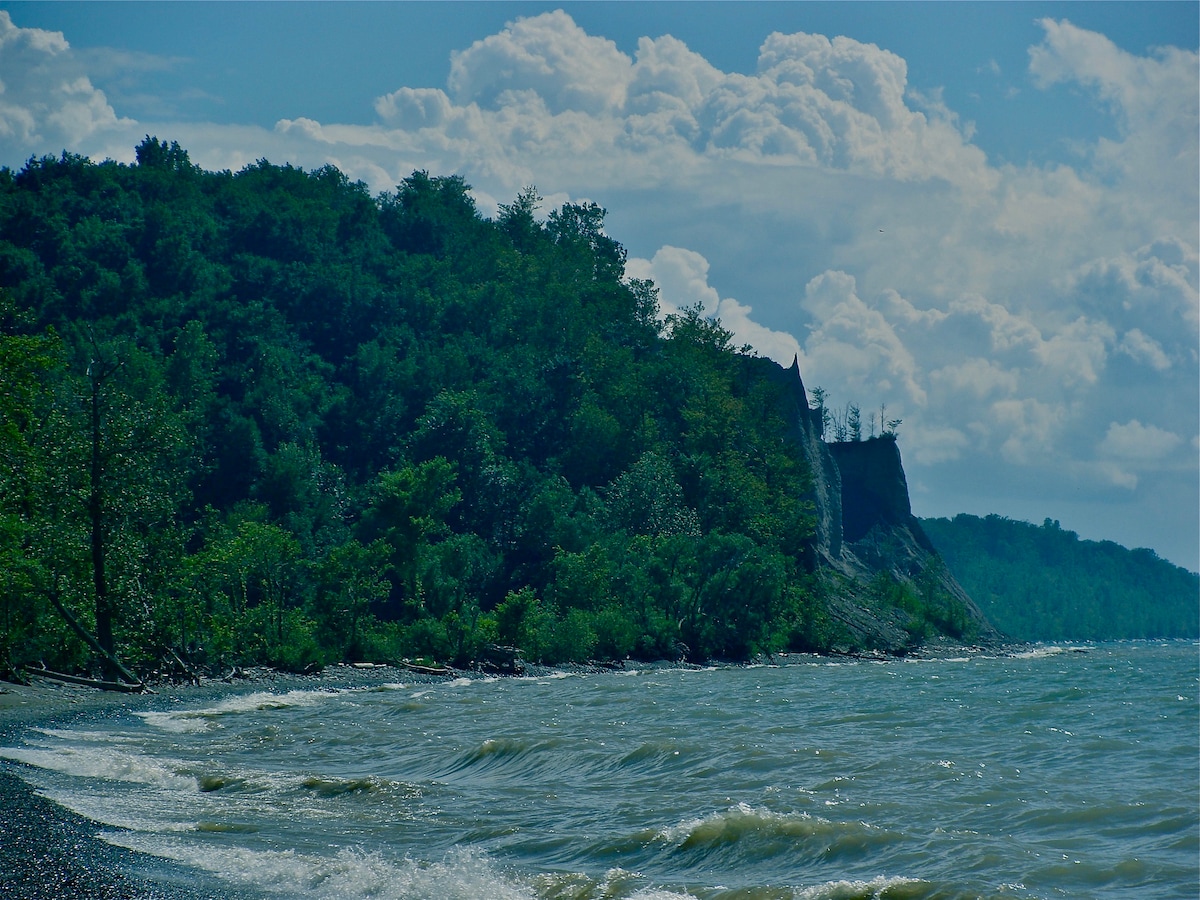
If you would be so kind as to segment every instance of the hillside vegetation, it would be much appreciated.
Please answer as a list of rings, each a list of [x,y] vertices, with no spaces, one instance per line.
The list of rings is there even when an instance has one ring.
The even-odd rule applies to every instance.
[[[846,638],[830,625],[811,571],[813,521],[804,459],[785,436],[776,387],[750,376],[727,331],[693,311],[659,321],[654,286],[624,277],[625,252],[604,230],[602,208],[569,204],[541,218],[532,188],[485,220],[462,179],[417,173],[379,197],[330,166],[311,172],[261,161],[236,173],[201,171],[178,145],[147,138],[132,166],[65,155],[0,173],[0,665],[88,669],[98,658],[85,633],[144,673],[168,660],[215,667],[263,661],[296,669],[338,660],[478,660],[491,644],[516,645],[532,660],[746,657],[786,648],[820,650]]]
[[[1130,550],[1114,543],[1083,540],[1051,519],[1038,526],[993,515],[982,518],[961,514],[952,519],[922,519],[922,526],[958,580],[996,627],[1013,639],[1028,641],[1194,638],[1200,637],[1200,576],[1161,559],[1149,549]]]

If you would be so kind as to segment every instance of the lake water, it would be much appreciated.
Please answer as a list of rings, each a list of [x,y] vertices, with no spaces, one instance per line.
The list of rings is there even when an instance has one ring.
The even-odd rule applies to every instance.
[[[778,666],[466,679],[337,690],[266,691],[176,702],[25,732],[0,751],[50,798],[96,821],[105,840],[183,864],[187,879],[256,897],[356,898],[571,898],[724,898],[1196,898],[1200,892],[1200,717],[1197,646],[1192,643],[1124,643],[1035,649],[1011,655],[884,661],[783,658]]]

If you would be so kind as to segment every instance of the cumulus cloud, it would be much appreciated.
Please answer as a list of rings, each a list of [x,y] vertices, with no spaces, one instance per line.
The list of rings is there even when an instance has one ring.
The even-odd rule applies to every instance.
[[[1098,159],[1104,164],[1147,185],[1169,186],[1178,175],[1188,175],[1186,181],[1174,181],[1176,188],[1195,198],[1199,190],[1195,176],[1200,155],[1195,137],[1200,129],[1200,94],[1196,91],[1197,53],[1173,47],[1159,48],[1152,55],[1141,58],[1119,48],[1106,36],[1080,28],[1065,20],[1042,19],[1039,23],[1046,33],[1043,42],[1030,49],[1030,72],[1043,87],[1065,82],[1086,86],[1113,111],[1122,132],[1122,141],[1102,140],[1094,148]]]
[[[475,104],[485,108],[504,106],[505,94],[531,92],[541,97],[551,115],[573,110],[597,114],[617,109],[623,104],[626,86],[632,75],[629,58],[619,51],[612,41],[586,34],[565,12],[560,10],[511,22],[501,33],[474,42],[470,48],[452,55],[448,87],[458,105]]]
[[[1164,371],[1171,367],[1171,362],[1159,343],[1146,335],[1139,328],[1133,328],[1122,337],[1117,349],[1138,362],[1148,365],[1158,371]]]
[[[944,309],[922,309],[892,290],[867,301],[853,277],[842,271],[828,271],[809,282],[799,303],[814,321],[801,348],[809,376],[837,394],[864,407],[883,402],[904,419],[906,441],[912,440],[916,461],[931,464],[957,458],[969,451],[977,457],[995,456],[1016,466],[1066,464],[1073,452],[1062,439],[1083,421],[1086,392],[1102,378],[1115,335],[1107,324],[1082,317],[1041,328],[1027,314],[1017,313],[980,295],[964,295],[949,302]]]
[[[1160,371],[1168,367],[1172,358],[1181,360],[1194,353],[1200,320],[1200,248],[1188,245],[1177,236],[1167,236],[1129,251],[1087,261],[1068,276],[1065,287],[1080,307],[1105,316],[1119,327],[1128,329],[1122,348],[1136,359],[1148,362]]]
[[[872,308],[858,296],[855,279],[844,272],[830,271],[816,277],[806,285],[800,306],[812,315],[815,323],[804,345],[806,360],[810,368],[822,373],[821,378],[832,378],[859,396],[865,391],[884,397],[897,397],[917,406],[925,405],[925,391],[918,382],[918,366],[912,353],[900,338],[895,327],[879,309]]]
[[[16,26],[7,11],[0,10],[0,154],[24,158],[39,153],[55,153],[61,149],[78,147],[100,132],[129,124],[131,120],[118,118],[102,91],[97,90],[74,56],[63,33]]]
[[[843,37],[772,34],[763,42],[755,74],[723,73],[674,37],[641,38],[634,58],[622,53],[612,41],[587,34],[562,10],[518,20],[453,55],[446,89],[401,87],[374,102],[381,124],[342,132],[340,140],[428,150],[454,167],[476,167],[509,181],[513,190],[533,177],[581,177],[585,171],[611,185],[635,180],[648,185],[696,174],[706,163],[725,162],[828,168],[907,180],[945,180],[973,188],[994,180],[983,154],[958,130],[954,115],[937,103],[918,110],[906,102],[907,67],[903,59],[874,45]],[[382,128],[393,132],[383,139],[371,133]]]
[[[1126,460],[1145,461],[1158,460],[1167,456],[1183,443],[1183,439],[1178,435],[1164,429],[1151,425],[1144,425],[1136,418],[1124,424],[1111,423],[1100,446],[1101,452],[1106,455]]]
[[[659,312],[663,317],[680,313],[684,309],[698,307],[703,315],[719,320],[722,326],[731,333],[733,346],[749,345],[760,354],[787,367],[801,353],[798,341],[790,334],[772,330],[754,321],[752,308],[732,298],[722,298],[708,282],[709,263],[701,254],[683,248],[664,246],[657,251],[652,259],[631,258],[627,261],[626,272],[629,278],[650,279],[659,290]]]

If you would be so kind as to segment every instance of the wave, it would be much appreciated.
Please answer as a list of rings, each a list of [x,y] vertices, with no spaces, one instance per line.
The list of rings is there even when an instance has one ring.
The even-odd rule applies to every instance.
[[[502,774],[514,778],[538,776],[544,777],[555,772],[561,773],[573,764],[569,755],[557,752],[563,745],[562,739],[554,738],[537,740],[521,737],[505,737],[487,739],[458,755],[447,764],[437,769],[433,776],[438,779],[459,776],[491,775]]]
[[[908,900],[908,898],[922,898],[930,896],[928,883],[921,880],[901,877],[878,877],[868,880],[841,880],[797,889],[794,894],[795,900]]]
[[[902,840],[902,835],[861,822],[835,822],[805,813],[780,813],[740,803],[725,810],[662,829],[653,835],[653,840],[670,846],[675,852],[696,853],[702,856],[731,854],[742,860],[760,860],[783,854],[828,860],[862,856],[875,849]]]
[[[902,877],[878,877],[867,880],[839,880],[811,886],[737,889],[701,888],[699,895],[687,889],[654,885],[641,873],[613,867],[598,877],[576,872],[519,873],[499,864],[479,849],[462,848],[449,852],[438,862],[392,857],[378,851],[343,849],[328,857],[289,850],[255,850],[194,843],[176,836],[121,833],[99,835],[109,843],[174,861],[211,874],[235,886],[255,888],[270,884],[272,895],[301,896],[315,900],[365,900],[384,896],[396,900],[480,900],[562,900],[567,897],[612,900],[694,900],[698,897],[774,900],[908,900],[948,896],[934,891],[928,882]],[[196,830],[214,834],[239,833],[242,827],[202,822]]]
[[[1066,653],[1087,653],[1091,648],[1079,645],[1068,645],[1064,646],[1054,645],[1039,645],[1026,650],[1014,653],[1010,658],[1021,659],[1039,659],[1056,656]]]
[[[400,900],[426,900],[432,896],[446,900],[536,900],[540,896],[534,885],[504,871],[483,853],[471,850],[453,851],[437,862],[390,858],[379,852],[344,849],[331,856],[321,856],[289,850],[256,850],[193,843],[173,836],[119,833],[100,835],[111,844],[169,859],[215,875],[229,883],[254,889],[270,884],[272,894],[311,898],[315,900],[355,900],[384,897]]]
[[[392,783],[384,779],[373,777],[351,778],[340,779],[336,778],[325,778],[314,776],[309,776],[301,779],[300,784],[303,789],[323,798],[334,798],[349,795],[377,793],[388,789]]]
[[[194,790],[198,787],[196,778],[182,772],[179,764],[109,748],[105,749],[92,747],[78,750],[71,748],[36,748],[0,747],[0,757],[20,762],[38,768],[75,777],[139,784],[173,790]]]
[[[695,752],[695,746],[668,740],[647,742],[628,752],[617,761],[615,768],[647,773],[654,773],[666,768],[677,768],[688,763]]]
[[[179,733],[201,732],[210,729],[213,720],[222,716],[311,706],[328,701],[345,692],[335,689],[302,690],[297,689],[282,693],[263,691],[230,696],[211,706],[181,711],[142,711],[134,713],[151,726],[168,732]]]

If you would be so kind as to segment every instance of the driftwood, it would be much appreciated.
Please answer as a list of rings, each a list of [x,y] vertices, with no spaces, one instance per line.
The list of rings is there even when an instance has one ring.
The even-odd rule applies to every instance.
[[[103,647],[99,642],[75,617],[62,603],[52,590],[48,595],[52,604],[68,624],[86,644],[103,657],[128,683],[127,687],[132,688],[133,692],[141,691],[144,687],[143,683],[125,667],[115,655]],[[107,684],[120,684],[120,682],[103,682]],[[120,690],[123,688],[104,688],[111,690]]]
[[[449,668],[440,666],[430,666],[413,663],[406,661],[400,661],[399,666],[404,669],[421,674],[442,676],[451,675],[453,671]]]
[[[178,672],[182,672],[190,683],[197,686],[200,684],[200,678],[198,672],[186,663],[183,660],[173,649],[167,648],[163,656],[163,662],[168,662],[174,664],[170,667],[175,670],[170,673],[169,677],[173,679]]]
[[[114,682],[69,675],[42,668],[37,668],[26,666],[25,671],[30,674],[39,676],[66,683],[96,688],[103,690],[130,693],[140,693],[148,690],[144,684],[140,682],[131,684],[119,681]]]

